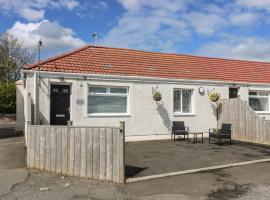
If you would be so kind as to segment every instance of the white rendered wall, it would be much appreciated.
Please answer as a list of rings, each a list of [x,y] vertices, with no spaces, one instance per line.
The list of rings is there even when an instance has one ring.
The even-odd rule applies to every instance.
[[[212,86],[208,85],[184,85],[180,84],[154,83],[135,82],[111,81],[98,81],[71,79],[66,78],[62,81],[58,78],[41,78],[39,89],[39,119],[41,124],[50,124],[50,84],[67,84],[71,85],[71,108],[70,119],[75,126],[119,126],[120,121],[126,121],[126,136],[152,136],[158,136],[158,138],[168,138],[172,121],[185,121],[185,123],[190,129],[190,131],[199,131],[208,132],[208,128],[216,127],[216,123],[215,110],[212,104],[207,97],[207,93],[214,90],[220,93],[222,99],[227,99],[229,96],[229,85],[223,85]],[[129,116],[102,116],[96,117],[87,115],[87,91],[88,85],[122,86],[129,87]],[[194,105],[194,115],[185,115],[175,116],[173,112],[173,88],[186,88],[193,89]],[[269,88],[263,88],[241,87],[238,94],[242,99],[248,103],[248,89],[259,89],[269,91]],[[158,103],[155,102],[152,97],[152,88],[157,86],[162,95],[162,101]],[[33,95],[33,75],[27,75],[27,92],[31,92]],[[203,87],[205,91],[204,95],[199,94],[198,89],[199,87]],[[260,114],[263,118],[270,119],[270,114]]]
[[[23,80],[22,82],[21,80],[16,82],[16,131],[23,131],[24,129],[25,122],[24,113],[24,101],[25,89],[23,84]]]
[[[203,86],[205,90],[205,94],[203,95],[199,94],[198,88],[202,86],[194,85],[168,84],[164,83],[160,84],[129,82],[125,82],[91,81],[68,79],[65,78],[62,82],[57,78],[41,78],[39,88],[39,118],[41,124],[50,124],[50,84],[71,84],[71,120],[75,126],[119,126],[120,121],[126,121],[126,136],[163,135],[169,135],[172,121],[184,121],[191,131],[201,131],[208,132],[209,127],[216,127],[216,122],[215,111],[210,101],[208,100],[207,93],[214,90],[220,93],[222,98],[228,98],[228,86]],[[96,117],[87,115],[87,91],[88,85],[124,86],[129,88],[129,116],[118,116]],[[185,115],[175,116],[173,112],[173,88],[186,88],[193,89],[194,107],[194,115]],[[152,88],[157,86],[162,95],[162,101],[157,103],[152,99]],[[27,92],[33,94],[33,77],[29,76],[27,79]]]

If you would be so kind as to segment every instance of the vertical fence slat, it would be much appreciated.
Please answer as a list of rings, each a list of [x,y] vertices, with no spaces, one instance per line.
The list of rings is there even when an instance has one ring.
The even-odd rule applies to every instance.
[[[27,138],[26,137],[27,141],[27,167],[30,167],[30,154],[31,156],[30,152],[30,148],[29,144],[31,144],[30,140],[31,138],[30,136],[29,138],[30,129],[31,128],[27,126],[27,130],[26,128],[27,134],[26,132]]]
[[[100,135],[99,133],[100,137],[99,136],[100,140],[100,155],[99,153],[100,160],[99,158],[100,162],[100,174],[99,179],[101,180],[105,180],[106,174],[106,137],[105,128],[100,128]]]
[[[46,127],[41,126],[39,127],[40,135],[40,164],[39,169],[44,170],[45,168],[45,155],[46,151],[45,153],[46,137]]]
[[[68,173],[70,175],[74,175],[74,168],[75,152],[75,128],[71,127],[73,128],[70,128],[70,141],[69,148],[70,146],[69,154],[69,158]]]
[[[50,137],[51,139],[51,134],[50,127],[45,127],[46,133],[46,146],[45,150],[46,148],[45,153],[45,170],[50,171],[51,163],[51,141]]]
[[[87,128],[87,176],[88,178],[92,178],[93,176],[93,129],[91,128]]]
[[[113,182],[119,183],[120,179],[119,181],[119,147],[118,143],[119,137],[119,129],[115,129],[114,127],[113,132]]]
[[[99,128],[94,128],[93,131],[93,178],[95,179],[99,179],[100,168],[99,164],[100,166],[99,157],[100,145],[99,130],[100,132]]]
[[[30,154],[30,168],[34,168],[35,164],[35,148],[34,150],[35,146],[35,128],[33,127],[29,127],[29,137],[31,144],[29,144]]]
[[[40,160],[40,151],[39,153],[40,147],[40,134],[39,127],[34,127],[35,131],[34,130],[35,134],[34,132],[35,136],[35,149],[34,147],[35,151],[35,166],[33,167],[38,168],[39,168],[40,164],[39,162]]]
[[[51,156],[50,154],[51,158],[50,156],[51,160],[51,166],[50,168],[52,172],[56,172],[56,133],[57,135],[56,131],[56,127],[51,127]]]
[[[113,173],[113,139],[112,135],[113,133],[112,128],[107,128],[106,131],[106,142],[107,146],[106,151],[106,180],[109,181],[113,181],[113,177],[112,179]]]
[[[80,145],[81,147],[81,151],[80,166],[80,176],[82,177],[86,177],[86,159],[87,161],[86,152],[86,128],[80,128],[81,130],[80,129],[81,139],[80,137],[81,141]]]
[[[61,164],[62,168],[62,173],[64,174],[68,174],[68,131],[67,129],[69,128],[62,128],[62,156],[61,154],[62,158],[62,166]]]
[[[119,148],[119,183],[123,183],[125,179],[125,164],[124,160],[125,154],[125,122],[120,122],[120,126],[118,142]]]
[[[80,132],[80,128],[75,128],[75,152],[74,167],[74,174],[75,176],[79,176],[80,174],[80,159],[81,153],[80,144],[81,146],[80,141],[81,143],[80,138],[81,134]]]
[[[62,129],[61,127],[57,127],[56,130],[56,171],[57,173],[61,173],[62,163]]]

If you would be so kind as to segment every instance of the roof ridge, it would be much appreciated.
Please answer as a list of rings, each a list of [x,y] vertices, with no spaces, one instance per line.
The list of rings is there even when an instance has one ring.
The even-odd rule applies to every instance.
[[[48,62],[62,58],[75,53],[79,52],[88,48],[92,46],[88,44],[86,45],[85,45],[81,47],[77,48],[62,54],[48,58],[39,62],[38,61],[34,63],[26,65],[26,66],[22,68],[27,69],[28,69],[28,70],[33,68],[39,65],[41,65]]]

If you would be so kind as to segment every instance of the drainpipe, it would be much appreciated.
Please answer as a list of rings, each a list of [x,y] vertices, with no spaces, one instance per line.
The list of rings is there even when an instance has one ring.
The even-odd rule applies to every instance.
[[[34,75],[34,97],[33,99],[34,103],[33,101],[34,105],[34,123],[35,125],[39,124],[39,120],[38,117],[39,119],[38,115],[39,117],[38,111],[39,113],[39,78],[37,72],[35,72]]]

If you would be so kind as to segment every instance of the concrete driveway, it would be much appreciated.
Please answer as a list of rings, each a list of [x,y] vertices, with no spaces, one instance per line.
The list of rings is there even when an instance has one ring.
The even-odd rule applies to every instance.
[[[17,184],[26,180],[28,176],[28,172],[25,168],[26,164],[25,159],[26,151],[25,147],[24,138],[22,137],[15,137],[11,138],[5,139],[0,139],[0,199],[3,199],[4,195],[5,195],[11,192],[12,188]]]

